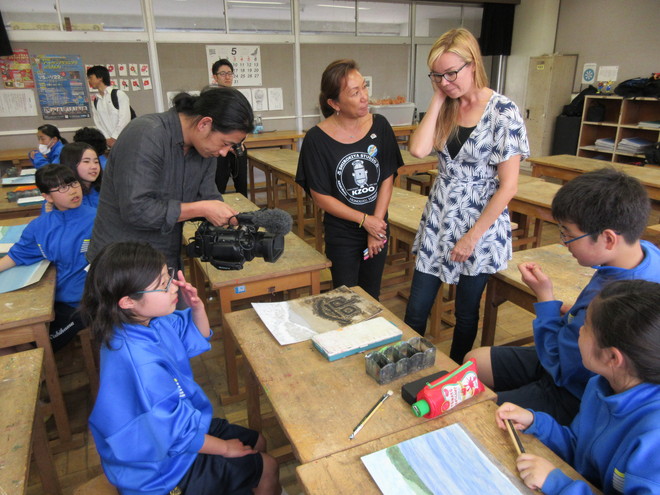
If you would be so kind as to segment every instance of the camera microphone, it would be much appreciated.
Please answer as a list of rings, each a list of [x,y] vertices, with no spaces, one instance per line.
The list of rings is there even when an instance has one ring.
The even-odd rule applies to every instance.
[[[239,225],[250,225],[257,228],[264,227],[267,232],[278,235],[287,235],[291,230],[293,221],[291,215],[285,211],[280,209],[268,209],[264,208],[260,210],[250,212],[238,213],[235,217],[238,221]]]

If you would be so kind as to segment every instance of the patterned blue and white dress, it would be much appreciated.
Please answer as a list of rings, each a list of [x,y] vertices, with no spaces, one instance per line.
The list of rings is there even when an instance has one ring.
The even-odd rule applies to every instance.
[[[428,274],[438,276],[444,283],[457,284],[461,275],[475,276],[481,273],[493,273],[506,268],[512,253],[511,230],[508,207],[478,241],[472,254],[466,262],[451,262],[450,254],[456,243],[475,223],[499,186],[497,165],[518,154],[523,159],[529,156],[529,147],[524,123],[516,104],[504,96],[493,92],[480,121],[453,160],[449,154],[446,146],[439,153],[439,175],[431,190],[413,246],[413,253],[417,255],[416,270]]]

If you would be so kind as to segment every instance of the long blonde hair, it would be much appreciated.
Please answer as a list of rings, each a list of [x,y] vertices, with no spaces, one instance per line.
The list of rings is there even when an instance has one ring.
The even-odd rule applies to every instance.
[[[474,85],[479,89],[486,87],[488,82],[478,42],[471,32],[463,28],[457,28],[446,32],[436,41],[430,51],[427,61],[428,67],[432,72],[434,64],[439,57],[448,52],[456,54],[466,62],[474,65]],[[439,150],[443,148],[450,137],[456,133],[458,126],[458,119],[459,103],[458,99],[446,98],[440,112],[436,123],[435,148]]]

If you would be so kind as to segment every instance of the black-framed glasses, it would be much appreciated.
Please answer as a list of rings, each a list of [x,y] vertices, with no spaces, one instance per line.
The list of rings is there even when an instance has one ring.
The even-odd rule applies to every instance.
[[[221,71],[219,73],[218,71],[215,75],[222,77],[233,77],[234,73],[230,71],[229,72]]]
[[[52,189],[49,190],[50,193],[58,192],[60,193],[64,193],[68,192],[71,187],[76,188],[80,185],[79,181],[73,181],[66,184],[63,184],[56,188]]]
[[[454,82],[457,78],[460,71],[471,63],[467,62],[457,70],[449,71],[443,73],[429,72],[428,77],[438,84],[441,83],[443,78],[449,82]]]
[[[136,291],[135,294],[143,294],[157,292],[161,292],[168,293],[174,277],[175,268],[170,268],[168,269],[170,277],[167,284],[166,284],[165,288],[161,289],[145,290],[140,291]]]

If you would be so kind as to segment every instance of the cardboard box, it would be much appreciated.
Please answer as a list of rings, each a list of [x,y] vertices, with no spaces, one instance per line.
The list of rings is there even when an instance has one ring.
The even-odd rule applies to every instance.
[[[415,103],[401,103],[403,104],[379,105],[369,105],[370,113],[375,113],[383,115],[387,119],[391,126],[408,125],[412,124],[414,112],[416,107]]]

